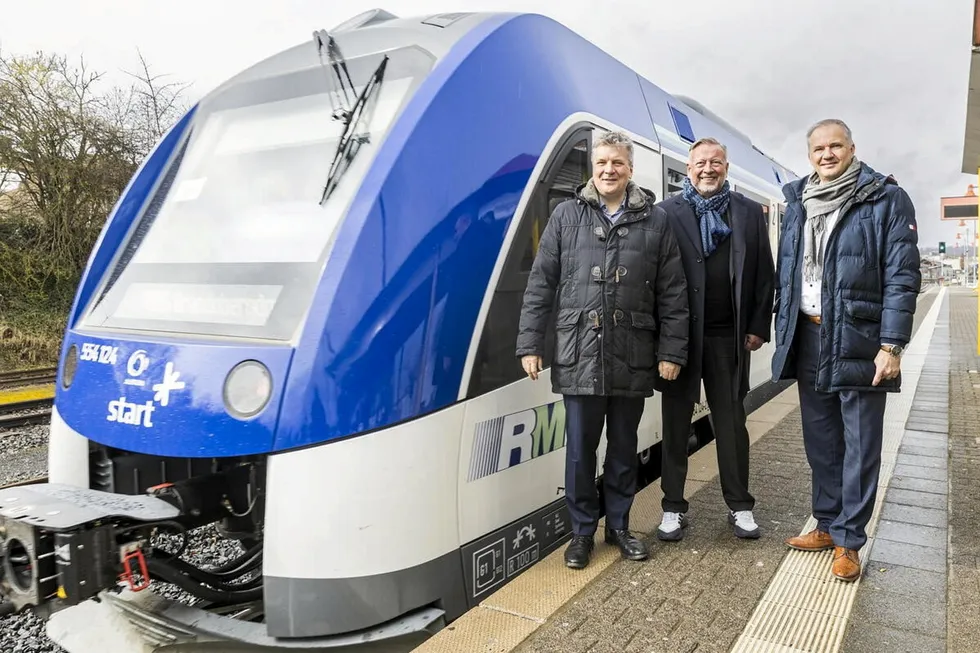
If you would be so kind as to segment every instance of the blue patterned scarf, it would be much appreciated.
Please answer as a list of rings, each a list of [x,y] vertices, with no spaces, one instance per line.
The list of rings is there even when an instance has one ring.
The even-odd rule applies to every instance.
[[[711,256],[721,242],[731,234],[731,228],[723,221],[722,216],[728,209],[730,197],[730,188],[729,181],[725,181],[720,191],[708,199],[701,196],[691,182],[689,177],[684,178],[683,197],[691,206],[699,220],[703,252],[706,258]]]

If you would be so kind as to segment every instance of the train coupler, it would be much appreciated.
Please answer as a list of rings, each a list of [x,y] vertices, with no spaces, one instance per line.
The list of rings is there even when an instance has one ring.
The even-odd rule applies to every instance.
[[[122,586],[120,580],[128,583],[132,589],[145,589],[150,579],[143,550],[148,545],[146,533],[156,524],[178,518],[180,511],[176,506],[158,497],[120,495],[66,485],[43,483],[6,489],[0,492],[0,592],[16,612],[29,608],[50,613],[79,603],[95,596],[103,590]],[[142,578],[138,581],[133,578],[137,570]]]

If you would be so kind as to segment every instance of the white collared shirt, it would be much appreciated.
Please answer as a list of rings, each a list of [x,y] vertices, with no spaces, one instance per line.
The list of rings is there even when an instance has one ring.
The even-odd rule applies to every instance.
[[[804,280],[801,285],[801,311],[810,316],[821,316],[821,283],[823,272],[821,268],[816,281],[812,283]],[[827,217],[823,242],[824,251],[826,251],[826,245],[839,217],[840,207]],[[809,250],[811,239],[810,232],[804,221],[804,240],[803,245],[804,253]]]

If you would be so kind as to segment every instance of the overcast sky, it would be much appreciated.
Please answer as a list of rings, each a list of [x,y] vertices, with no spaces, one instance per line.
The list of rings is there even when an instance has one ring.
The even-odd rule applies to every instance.
[[[813,121],[830,116],[842,118],[853,128],[858,156],[883,173],[892,173],[909,192],[916,207],[922,243],[932,246],[942,238],[952,246],[958,224],[939,222],[939,197],[962,194],[977,177],[960,173],[971,40],[973,0],[642,0],[608,0],[592,3],[570,0],[382,0],[278,0],[265,2],[234,0],[0,0],[4,6],[0,26],[0,49],[8,54],[41,50],[85,57],[90,66],[114,74],[113,81],[126,82],[119,70],[136,70],[138,46],[155,71],[193,84],[186,98],[192,101],[238,71],[286,47],[308,40],[314,29],[329,28],[366,9],[381,7],[399,16],[466,10],[530,11],[550,16],[592,41],[669,92],[692,96],[749,136],[758,147],[802,175],[809,173],[804,132]]]

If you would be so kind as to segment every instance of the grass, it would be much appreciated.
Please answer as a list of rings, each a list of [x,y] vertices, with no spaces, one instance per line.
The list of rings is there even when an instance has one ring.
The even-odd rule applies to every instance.
[[[67,317],[63,311],[14,309],[5,312],[0,318],[0,371],[9,371],[57,365]]]

